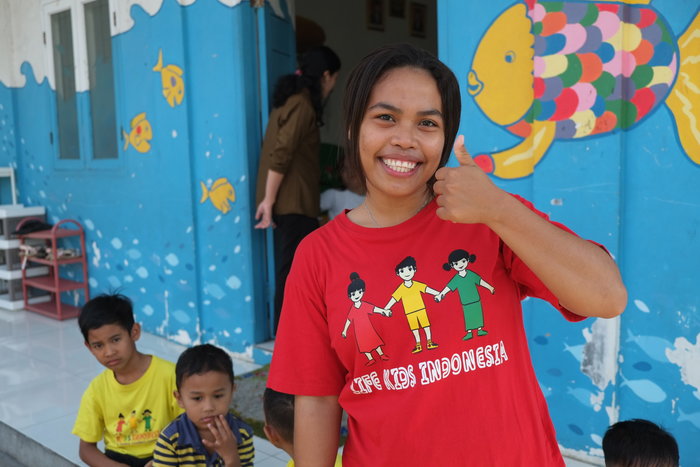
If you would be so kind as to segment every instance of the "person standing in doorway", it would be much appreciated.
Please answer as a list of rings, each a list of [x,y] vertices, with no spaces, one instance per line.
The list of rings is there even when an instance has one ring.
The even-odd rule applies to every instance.
[[[274,234],[276,279],[274,304],[275,312],[275,330],[280,317],[285,284],[297,246],[304,237],[319,226],[318,217],[320,213],[320,128],[323,124],[323,105],[336,83],[341,63],[337,55],[328,47],[321,46],[309,50],[301,57],[299,68],[295,73],[283,76],[278,81],[275,87],[272,100],[273,106],[262,147],[257,183],[256,197],[257,209],[255,215],[257,229],[275,228]]]

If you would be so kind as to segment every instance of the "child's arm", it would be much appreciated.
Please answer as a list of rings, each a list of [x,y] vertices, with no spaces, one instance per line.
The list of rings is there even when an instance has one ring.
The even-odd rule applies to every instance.
[[[491,294],[494,294],[495,290],[493,286],[492,286],[488,283],[485,280],[481,279],[479,285],[489,290]]]
[[[215,418],[214,423],[208,425],[215,439],[214,443],[202,438],[202,443],[208,448],[212,449],[221,457],[224,462],[225,467],[241,467],[241,463],[238,451],[237,439],[233,433],[226,419],[225,415],[220,415]]]
[[[110,459],[98,449],[96,443],[91,443],[85,442],[81,438],[79,448],[79,456],[81,460],[91,467],[122,467],[126,465]]]
[[[436,302],[440,302],[445,296],[447,293],[451,291],[451,289],[447,285],[444,289],[435,296],[435,300]]]
[[[294,439],[294,458],[296,467],[301,467],[325,465],[332,465],[337,454],[342,410],[339,405],[337,396],[302,396],[296,395],[294,415],[295,420]]]

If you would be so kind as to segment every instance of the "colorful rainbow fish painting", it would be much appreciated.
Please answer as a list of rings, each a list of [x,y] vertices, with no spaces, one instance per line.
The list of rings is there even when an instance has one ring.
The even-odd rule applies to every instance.
[[[700,15],[696,13],[686,31],[676,39],[664,18],[654,9],[630,4],[649,4],[651,0],[599,1],[552,1],[522,0],[505,10],[490,26],[477,47],[468,76],[468,91],[488,118],[524,140],[514,147],[491,154],[479,154],[474,161],[486,171],[500,178],[509,179],[529,176],[555,140],[581,139],[631,128],[664,103],[672,111],[682,149],[694,163],[700,164]]]

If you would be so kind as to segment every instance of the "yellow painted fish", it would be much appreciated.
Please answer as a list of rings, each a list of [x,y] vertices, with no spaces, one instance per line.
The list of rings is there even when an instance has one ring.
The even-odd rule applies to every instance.
[[[216,209],[225,214],[231,210],[230,203],[235,202],[235,192],[234,188],[227,178],[223,177],[216,180],[208,190],[204,182],[200,182],[202,190],[202,196],[200,200],[200,204],[209,199]]]
[[[486,31],[475,52],[468,78],[468,91],[484,114],[491,120],[523,140],[518,144],[500,152],[476,155],[475,162],[485,170],[500,178],[511,179],[530,175],[539,161],[556,141],[586,138],[627,130],[641,122],[663,104],[669,108],[674,118],[681,148],[694,163],[700,164],[700,18],[697,12],[685,32],[676,37],[660,13],[646,5],[652,0],[613,0],[579,1],[520,0],[501,14]]]
[[[153,138],[151,124],[146,118],[145,112],[137,115],[131,120],[131,130],[128,135],[123,129],[123,139],[125,140],[124,149],[125,151],[130,144],[139,152],[144,153],[150,150],[151,146],[149,142]]]
[[[163,66],[162,51],[160,48],[157,63],[153,69],[153,71],[160,72],[163,90],[162,92],[169,105],[172,107],[181,103],[184,97],[184,82],[182,76],[184,71],[179,67],[172,64]]]

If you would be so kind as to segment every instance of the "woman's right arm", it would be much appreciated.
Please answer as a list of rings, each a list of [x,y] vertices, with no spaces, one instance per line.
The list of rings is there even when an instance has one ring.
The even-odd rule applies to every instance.
[[[268,170],[266,179],[265,194],[263,199],[258,206],[255,217],[256,220],[260,220],[255,226],[256,229],[262,229],[267,228],[273,225],[272,220],[273,207],[276,200],[279,189],[284,178],[284,174],[272,170]]]
[[[295,466],[303,467],[333,466],[339,445],[339,436],[342,411],[337,396],[302,396],[296,395],[295,400],[294,456]]]

